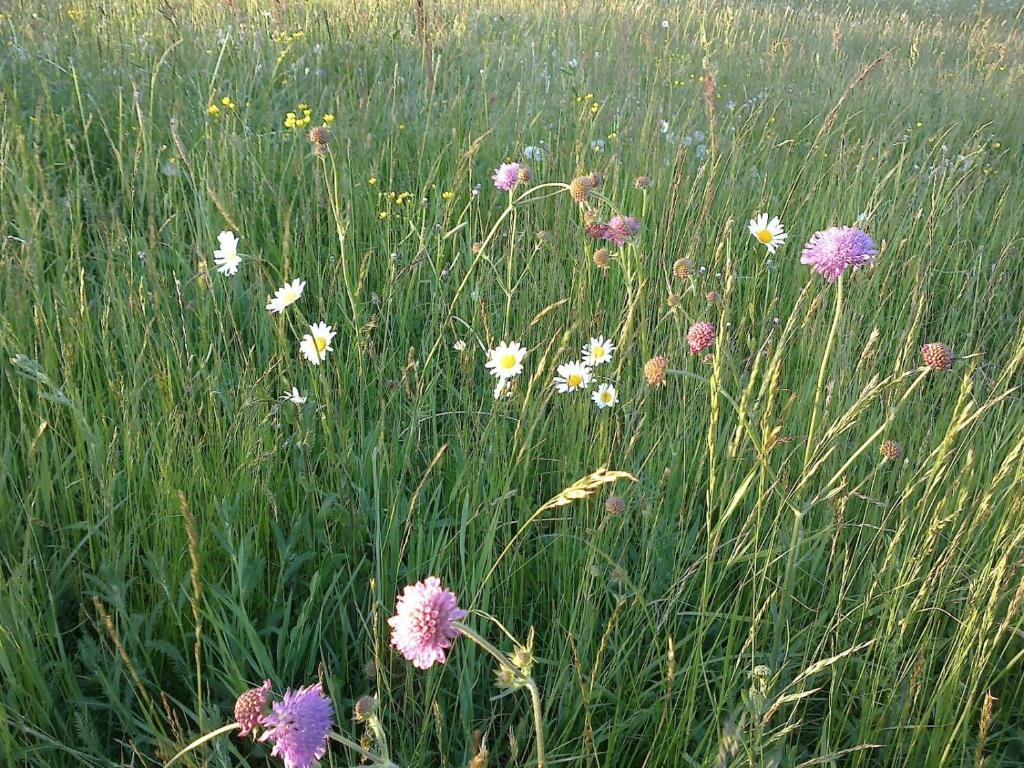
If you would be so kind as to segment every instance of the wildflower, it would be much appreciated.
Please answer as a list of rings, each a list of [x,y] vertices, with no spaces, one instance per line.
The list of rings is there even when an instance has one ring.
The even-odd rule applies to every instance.
[[[457,607],[456,597],[452,591],[442,589],[440,581],[437,577],[430,577],[414,585],[407,586],[397,600],[396,615],[387,620],[392,630],[392,645],[417,668],[427,670],[435,663],[445,663],[446,653],[459,633],[452,623],[465,617],[467,612]]]
[[[302,295],[307,282],[300,279],[296,279],[289,283],[286,282],[283,287],[275,291],[274,298],[268,298],[266,309],[272,313],[280,313],[286,308],[297,301]]]
[[[706,293],[706,301],[710,304],[718,304],[721,300],[721,296],[719,292],[713,290]]]
[[[326,753],[328,735],[333,725],[333,705],[330,699],[324,696],[321,683],[295,690],[286,691],[281,701],[274,703],[270,714],[264,717],[262,724],[266,729],[259,740],[272,742],[272,755],[281,757],[286,768],[312,768]]]
[[[335,121],[335,117],[332,113],[328,113],[323,115],[323,121],[325,125],[331,125]]]
[[[599,409],[612,408],[618,401],[617,392],[613,385],[606,383],[602,383],[592,394],[592,399]]]
[[[575,202],[582,205],[587,199],[591,186],[589,177],[585,176],[581,176],[573,179],[568,186],[568,191]]]
[[[587,365],[593,367],[604,363],[611,362],[613,354],[616,348],[612,341],[602,336],[595,338],[591,338],[588,344],[582,348],[583,362]]]
[[[681,300],[679,296],[672,291],[670,289],[666,301],[666,302],[670,310],[675,310],[679,305]]]
[[[663,19],[661,23],[661,27],[664,29],[668,29],[669,27],[669,23],[667,19]]]
[[[449,190],[447,190],[441,193],[442,200],[449,201],[455,198],[455,193]]]
[[[290,391],[286,390],[282,396],[282,400],[286,400],[296,405],[301,405],[307,402],[307,397],[300,394],[299,390],[293,386]]]
[[[592,372],[590,367],[580,360],[558,365],[557,374],[554,380],[555,387],[558,392],[563,393],[586,389],[592,380]]]
[[[453,345],[453,349],[458,352],[462,352],[468,347],[465,341],[461,339],[457,339]]]
[[[897,461],[904,457],[904,447],[898,442],[891,439],[885,439],[880,446],[880,452],[883,458],[890,461]]]
[[[485,365],[493,375],[500,379],[509,379],[521,373],[523,369],[522,361],[527,351],[517,342],[507,343],[503,341],[495,348],[488,351],[488,359]]]
[[[620,496],[614,495],[606,499],[605,509],[608,514],[614,517],[620,516],[625,512],[626,506],[624,498]]]
[[[670,125],[668,121],[664,120],[660,120],[659,127],[660,133],[665,134],[669,133],[670,129]]]
[[[543,147],[530,145],[524,148],[523,153],[526,160],[535,162],[539,162],[544,159],[545,151]]]
[[[207,108],[207,113],[213,117],[217,117],[220,113],[219,107],[215,104],[211,104]]]
[[[328,143],[329,139],[329,132],[325,126],[314,126],[309,133],[309,140],[315,144],[319,145]]]
[[[714,343],[716,334],[714,324],[707,322],[697,322],[692,325],[688,332],[686,337],[689,348],[691,354],[697,354],[711,347]]]
[[[610,262],[609,252],[607,248],[599,248],[594,253],[592,257],[596,266],[604,270],[608,269]]]
[[[659,355],[652,358],[645,363],[643,371],[645,377],[648,383],[651,387],[658,387],[663,386],[667,383],[666,374],[668,366],[668,360],[663,356]]]
[[[636,189],[643,191],[647,190],[649,187],[651,182],[650,177],[646,176],[637,177],[634,183]]]
[[[921,352],[925,365],[934,370],[950,370],[952,366],[953,358],[952,352],[946,344],[938,342],[934,342],[926,344],[921,348]]]
[[[679,279],[685,279],[693,274],[695,266],[693,260],[688,258],[678,258],[673,264],[673,274]]]
[[[325,360],[328,352],[333,350],[331,343],[336,334],[330,325],[320,322],[310,326],[310,333],[304,335],[300,345],[301,354],[313,365],[318,365]]]
[[[636,235],[640,227],[639,221],[633,217],[614,216],[604,227],[604,234],[603,239],[610,241],[619,247],[621,247],[631,238]]]
[[[514,162],[515,163],[502,163],[492,176],[496,188],[505,191],[512,191],[518,184],[529,180],[529,172],[526,167]]]
[[[590,147],[592,151],[600,153],[604,152],[606,148],[606,144],[605,140],[601,139],[596,139],[591,142]]]
[[[378,705],[378,701],[376,697],[369,695],[364,695],[358,699],[354,707],[354,719],[359,722],[364,722],[374,716]]]
[[[589,184],[591,189],[596,189],[602,186],[604,182],[604,177],[601,173],[594,173],[588,174],[585,178],[589,180]]]
[[[778,217],[774,217],[769,220],[767,213],[761,213],[750,221],[748,227],[752,236],[765,245],[769,254],[774,254],[778,248],[782,246],[788,237],[783,228]]]
[[[225,275],[233,276],[237,274],[241,259],[237,252],[238,238],[230,231],[222,231],[218,236],[218,240],[220,248],[214,251],[214,260],[217,267],[217,271]]]
[[[872,264],[878,252],[873,239],[860,229],[848,227],[834,227],[815,233],[803,248],[801,263],[809,265],[832,284],[850,267],[857,268]]]
[[[271,680],[266,680],[258,687],[252,688],[242,693],[236,701],[234,709],[234,716],[241,728],[238,735],[243,736],[253,734],[255,729],[260,726],[268,708],[271,688]]]

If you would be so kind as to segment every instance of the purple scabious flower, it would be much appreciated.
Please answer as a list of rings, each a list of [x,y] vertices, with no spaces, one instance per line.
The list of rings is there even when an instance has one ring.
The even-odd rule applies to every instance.
[[[466,617],[466,611],[458,608],[455,593],[442,588],[438,577],[429,577],[423,581],[406,587],[397,600],[396,615],[388,619],[392,632],[392,645],[417,668],[428,669],[436,662],[443,663],[446,658],[446,653],[459,633],[452,623]]]
[[[262,724],[265,729],[259,740],[272,742],[271,754],[283,759],[285,768],[312,768],[326,753],[328,735],[333,725],[333,706],[331,700],[323,695],[322,685],[318,683],[296,690],[287,690],[281,701],[272,704],[272,711],[263,718]]]
[[[271,680],[265,680],[262,685],[248,690],[241,694],[236,701],[234,711],[235,719],[241,727],[238,736],[244,736],[252,734],[255,738],[255,729],[262,725],[266,710],[269,703],[271,688]]]
[[[868,234],[856,227],[832,227],[815,233],[804,246],[800,262],[809,266],[832,284],[850,267],[856,268],[872,264],[878,252],[876,245]]]
[[[503,163],[495,171],[492,178],[497,188],[504,191],[509,191],[513,189],[522,181],[527,181],[529,178],[529,172],[527,168],[519,163],[515,162],[511,163]]]
[[[613,243],[618,247],[622,247],[627,241],[638,233],[640,226],[639,221],[633,217],[614,216],[604,227],[604,239]]]

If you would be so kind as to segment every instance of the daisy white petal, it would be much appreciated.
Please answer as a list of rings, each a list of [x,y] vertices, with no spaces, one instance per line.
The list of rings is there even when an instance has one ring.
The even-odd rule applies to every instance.
[[[269,298],[266,309],[272,313],[281,313],[284,309],[293,304],[301,297],[306,286],[306,281],[299,279],[295,279],[289,283],[285,283],[283,287],[277,290],[273,298]]]
[[[587,366],[594,367],[612,361],[612,356],[616,348],[612,341],[602,336],[595,338],[591,338],[589,343],[582,348],[583,361]]]
[[[557,375],[554,380],[554,386],[558,392],[563,393],[586,389],[592,380],[592,369],[581,361],[574,361],[557,366]]]
[[[616,389],[613,385],[605,383],[600,385],[592,394],[592,399],[599,409],[610,408],[617,404],[618,400]]]

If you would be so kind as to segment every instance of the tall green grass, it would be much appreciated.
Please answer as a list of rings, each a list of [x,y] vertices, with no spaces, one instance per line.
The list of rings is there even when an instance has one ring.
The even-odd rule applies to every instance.
[[[317,4],[114,1],[39,6],[17,1],[0,10],[0,683],[0,763],[19,766],[157,765],[199,734],[227,721],[236,694],[268,676],[279,690],[323,676],[342,723],[359,695],[378,693],[394,759],[404,766],[466,766],[476,731],[486,736],[493,765],[529,765],[533,758],[529,702],[494,696],[492,661],[461,641],[444,669],[416,672],[390,650],[386,620],[403,585],[437,573],[468,608],[497,616],[519,638],[534,630],[550,764],[626,766],[1006,766],[1024,763],[1021,674],[1024,590],[1024,321],[1021,17],[1011,3],[556,2],[427,0],[419,25],[414,3],[329,0]],[[576,207],[565,193],[520,206],[481,253],[473,253],[508,204],[488,180],[493,167],[542,145],[535,182],[565,182],[585,170],[605,173],[603,193],[616,208],[644,219],[640,239],[606,273],[594,266]],[[882,246],[875,268],[844,277],[844,305],[820,390],[816,385],[837,292],[799,264],[800,246],[817,228],[858,221]],[[623,402],[608,413],[549,387],[556,366],[601,332],[620,344],[612,375]],[[602,492],[526,521],[549,497],[603,465],[638,477],[615,486],[628,511],[609,517]],[[505,338],[531,347],[513,398],[495,403],[482,349]],[[263,765],[265,749],[227,738],[191,756],[193,766]],[[299,105],[334,116],[330,154],[316,159],[305,131],[282,127]],[[340,330],[326,364],[312,369],[297,356],[302,317]],[[791,241],[771,260],[746,231],[746,220],[763,209],[783,217]],[[216,274],[211,255],[222,228],[238,231],[247,259],[236,279]],[[720,337],[713,363],[687,356],[684,333],[694,319],[716,322]],[[264,311],[265,296],[293,276],[309,281],[302,301],[279,318]],[[961,356],[952,372],[918,373],[920,345],[944,340]],[[678,372],[662,390],[646,386],[641,366],[658,353]],[[884,436],[906,446],[905,463],[882,462],[877,447]],[[671,274],[674,260],[691,257],[699,269],[684,282]],[[302,409],[278,399],[293,384],[310,397]]]

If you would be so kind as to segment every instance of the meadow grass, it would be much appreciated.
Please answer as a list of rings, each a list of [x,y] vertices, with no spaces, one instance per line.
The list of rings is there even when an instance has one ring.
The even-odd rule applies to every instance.
[[[362,694],[378,695],[393,759],[403,766],[467,766],[477,733],[486,739],[492,765],[535,765],[532,714],[527,697],[496,697],[493,659],[459,639],[445,667],[416,671],[390,649],[387,621],[402,586],[438,574],[492,643],[511,646],[481,615],[491,614],[534,649],[549,763],[589,766],[987,766],[1023,764],[1024,352],[1022,21],[1014,4],[503,0],[410,2],[361,0],[266,4],[132,0],[39,4],[17,0],[0,9],[0,759],[11,766],[158,766],[194,738],[230,721],[235,696],[267,677],[281,690],[322,677],[345,734],[362,735],[347,713]],[[537,192],[496,226],[509,201],[488,179],[501,161],[522,160],[526,146],[543,147],[531,184],[564,183],[583,172],[603,172],[605,208],[641,218],[641,234],[602,271],[573,200],[557,187]],[[876,266],[846,275],[831,353],[821,366],[839,291],[799,264],[800,246],[816,229],[857,222],[881,244]],[[557,366],[599,333],[619,344],[610,372],[622,401],[609,411],[550,387]],[[530,348],[511,398],[494,401],[484,351],[504,339]],[[190,766],[265,765],[267,749],[225,736],[187,756]],[[325,364],[313,368],[297,355],[304,323],[324,320],[339,331]],[[635,475],[536,515],[544,503],[601,466]],[[760,210],[781,216],[791,240],[770,259],[745,226]],[[211,259],[218,231],[236,231],[245,260],[235,278],[217,274]],[[716,323],[719,340],[710,360],[687,354],[685,332],[696,319]],[[301,301],[278,316],[264,311],[265,296],[296,276],[309,281]],[[314,126],[331,114],[329,152],[316,157],[306,127],[284,127],[307,104]],[[952,371],[923,370],[918,348],[939,340],[959,355]],[[662,389],[644,382],[643,363],[660,353],[674,372]],[[905,446],[905,461],[880,459],[883,437]],[[301,407],[279,399],[293,385],[309,398]],[[626,500],[621,516],[604,510],[611,493]],[[353,754],[334,749],[329,765],[353,765]],[[679,258],[693,259],[692,276],[672,274]]]

